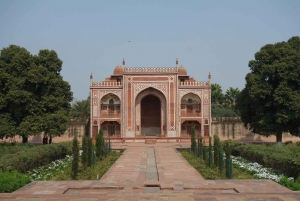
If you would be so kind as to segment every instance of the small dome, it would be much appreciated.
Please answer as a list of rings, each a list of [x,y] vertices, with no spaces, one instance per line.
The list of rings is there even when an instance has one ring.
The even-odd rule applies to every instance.
[[[123,73],[123,67],[122,67],[119,65],[117,65],[114,70],[113,76],[114,75],[122,75]]]
[[[181,65],[178,69],[178,75],[181,76],[186,76],[187,74],[185,67]]]

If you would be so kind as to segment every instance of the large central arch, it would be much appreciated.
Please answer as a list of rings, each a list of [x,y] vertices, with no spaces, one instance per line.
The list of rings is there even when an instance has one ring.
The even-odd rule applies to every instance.
[[[137,136],[141,135],[150,136],[160,135],[164,136],[166,132],[166,100],[164,95],[159,91],[155,89],[150,87],[142,91],[136,98],[136,134]],[[159,117],[156,116],[159,115]]]

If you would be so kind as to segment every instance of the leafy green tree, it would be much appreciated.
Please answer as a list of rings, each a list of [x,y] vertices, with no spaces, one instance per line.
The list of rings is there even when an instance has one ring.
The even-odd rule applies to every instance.
[[[64,81],[60,73],[62,65],[62,61],[58,57],[55,51],[44,50],[40,50],[38,55],[32,55],[24,48],[15,45],[11,45],[7,48],[2,49],[0,57],[0,138],[18,135],[23,136],[23,142],[27,142],[28,136],[33,135],[37,135],[43,132],[47,136],[56,136],[64,133],[67,128],[68,112],[72,98],[72,94],[69,83]]]
[[[76,136],[75,134],[73,141],[72,150],[73,156],[72,165],[71,178],[74,180],[78,179],[77,178],[78,171],[79,155],[79,148],[78,141]]]
[[[288,132],[293,135],[299,136],[300,130],[300,37],[292,37],[286,42],[281,42],[273,44],[268,44],[262,47],[255,55],[255,60],[250,60],[249,65],[251,72],[246,75],[246,83],[245,87],[238,98],[238,108],[245,126],[249,126],[253,131],[255,133],[266,136],[276,135],[276,141],[280,143],[282,140],[282,132]]]

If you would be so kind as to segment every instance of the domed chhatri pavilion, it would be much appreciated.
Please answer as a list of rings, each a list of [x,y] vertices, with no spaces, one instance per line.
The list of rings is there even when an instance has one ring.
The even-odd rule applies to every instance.
[[[202,82],[197,82],[193,78],[188,76],[185,67],[182,66],[178,67],[178,59],[175,67],[126,67],[124,59],[121,65],[115,67],[113,74],[102,82],[94,82],[91,74],[90,79],[91,109],[91,134],[93,139],[99,131],[101,127],[105,136],[111,136],[112,140],[126,142],[145,142],[145,140],[150,138],[163,142],[171,142],[180,141],[189,137],[193,126],[197,136],[209,137],[211,133],[211,95],[210,74],[208,76],[208,81]]]

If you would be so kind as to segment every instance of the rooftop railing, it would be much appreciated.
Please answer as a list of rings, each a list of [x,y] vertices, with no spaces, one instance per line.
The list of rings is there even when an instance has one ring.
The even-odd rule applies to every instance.
[[[122,86],[122,83],[120,82],[110,82],[105,81],[101,82],[92,82],[91,86],[106,86],[111,87],[118,86]]]
[[[166,73],[173,72],[174,73],[178,72],[178,68],[176,67],[133,67],[127,68],[129,67],[124,67],[124,72],[131,73]]]
[[[180,81],[179,86],[209,86],[209,82],[208,81],[206,82],[181,82]]]

